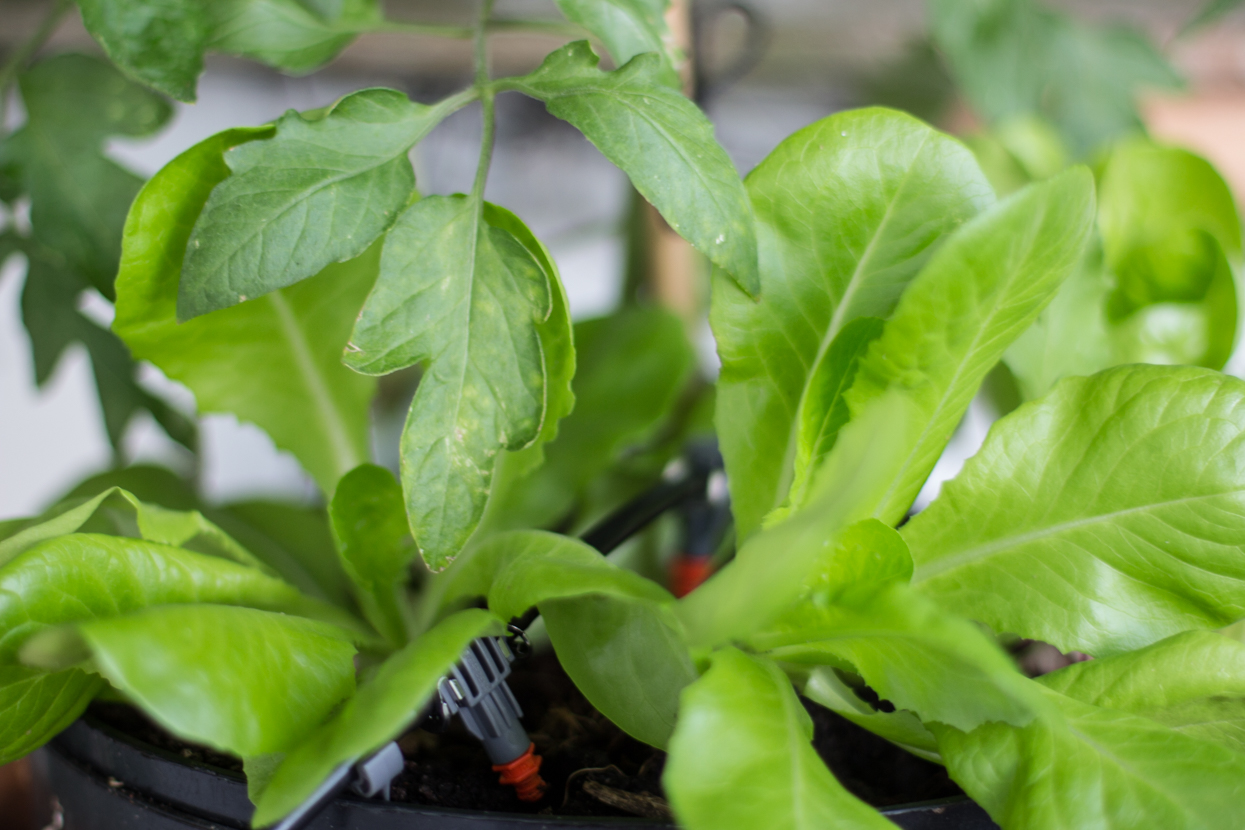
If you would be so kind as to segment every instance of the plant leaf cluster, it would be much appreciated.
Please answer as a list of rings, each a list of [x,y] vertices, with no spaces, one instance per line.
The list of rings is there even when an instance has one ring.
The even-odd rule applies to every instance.
[[[1240,228],[1227,188],[1205,161],[1140,139],[1115,145],[1095,172],[1065,160],[1133,124],[1131,70],[1081,90],[1071,74],[1105,61],[1154,68],[1152,56],[1127,35],[1080,28],[1027,2],[935,3],[935,29],[961,74],[1004,56],[1015,70],[967,89],[1002,127],[972,149],[910,116],[880,107],[838,113],[794,133],[741,181],[703,114],[676,91],[677,71],[658,0],[560,0],[558,8],[608,47],[618,68],[604,72],[586,40],[559,47],[530,75],[493,80],[488,73],[489,2],[472,28],[478,68],[473,86],[429,106],[385,88],[357,91],[323,111],[287,114],[270,126],[226,130],[186,151],[141,188],[130,178],[122,247],[40,205],[32,138],[40,112],[0,147],[33,197],[31,244],[57,249],[84,286],[113,290],[100,250],[114,244],[116,332],[130,349],[194,391],[200,411],[225,411],[259,425],[305,466],[326,496],[324,511],[258,504],[204,508],[184,484],[140,467],[97,478],[43,516],[0,524],[0,763],[36,749],[106,691],[136,704],[173,734],[243,758],[258,827],[287,816],[340,764],[358,760],[408,730],[469,642],[536,608],[562,666],[592,704],[631,736],[669,752],[663,786],[685,828],[884,827],[889,823],[837,781],[811,747],[812,726],[797,691],[919,756],[939,763],[1004,828],[1234,827],[1245,760],[1245,647],[1234,624],[1245,617],[1245,382],[1217,372],[1236,340]],[[712,578],[685,598],[564,533],[654,474],[695,426],[704,399],[681,322],[643,306],[573,325],[553,257],[517,215],[484,200],[498,93],[528,94],[583,133],[714,267],[711,322],[722,362],[713,421],[729,476],[737,550]],[[242,54],[297,72],[327,61],[359,32],[391,26],[367,0],[232,0],[208,6],[175,0],[83,0],[84,20],[119,67],[164,92],[188,98],[207,49]],[[926,510],[906,521],[916,496],[984,381],[1004,361],[1031,400],[996,423],[984,446]],[[420,196],[408,152],[452,112],[479,102],[485,119],[479,172],[470,194]],[[421,372],[403,432],[399,475],[367,463],[372,377],[413,367]],[[1096,658],[1033,680],[999,644],[1005,636],[1037,640]],[[82,140],[73,162],[106,169],[99,142],[124,129],[110,122]],[[1064,63],[1036,92],[1026,60]],[[1039,113],[1072,138],[1070,154],[1040,121],[1005,120]],[[30,102],[43,68],[79,58],[45,60],[22,77]]]
[[[89,353],[106,432],[113,449],[118,452],[127,427],[136,412],[148,411],[174,440],[194,449],[196,428],[184,415],[137,383],[137,369],[124,345],[78,306],[89,292],[110,301],[115,298],[114,282],[121,253],[121,227],[130,204],[143,180],[102,153],[105,142],[114,137],[148,137],[166,124],[172,112],[164,99],[127,79],[105,60],[69,53],[42,60],[21,75],[19,86],[27,120],[15,133],[0,137],[0,177],[6,185],[0,195],[12,214],[6,228],[0,225],[0,264],[12,253],[22,253],[28,265],[21,300],[22,319],[29,335],[36,383],[43,387],[52,377],[66,349],[78,343]],[[14,219],[27,199],[29,206],[29,229]]]

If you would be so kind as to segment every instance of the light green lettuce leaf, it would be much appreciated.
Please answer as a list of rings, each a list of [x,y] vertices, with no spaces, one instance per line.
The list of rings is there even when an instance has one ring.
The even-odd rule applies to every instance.
[[[248,608],[199,603],[191,605],[169,605],[80,622],[71,628],[50,629],[31,639],[22,649],[23,662],[56,671],[81,660],[161,725],[177,736],[244,758],[288,750],[319,724],[337,703],[354,692],[354,650],[347,631],[295,616]]]
[[[1039,184],[1031,185],[974,219],[951,236],[908,287],[880,337],[872,343],[845,398],[853,417],[859,417],[865,403],[889,389],[909,397],[920,416],[908,422],[913,431],[891,437],[901,447],[891,481],[873,515],[892,526],[904,517],[984,379],[1011,341],[1027,329],[1080,261],[1092,230],[1095,194],[1089,170],[1075,168]]]
[[[365,617],[395,646],[404,645],[407,639],[405,617],[403,609],[410,564],[417,553],[410,537],[400,485],[388,470],[374,465],[363,465],[350,472],[340,480],[329,507],[329,515],[342,566],[351,581],[356,598]]]
[[[1194,631],[1178,634],[1137,651],[1075,664],[1038,678],[1039,684],[1085,703],[1145,716],[1187,735],[1217,742],[1239,751],[1245,749],[1245,643],[1216,632]]]
[[[340,763],[357,761],[399,736],[416,717],[435,691],[438,680],[459,660],[465,648],[477,637],[500,633],[500,623],[486,611],[471,609],[452,615],[388,658],[371,679],[360,685],[359,689],[331,718],[286,755],[259,796],[251,826],[264,827],[280,819],[301,804]]]
[[[1050,692],[1044,693],[1053,710],[1022,728],[990,722],[966,734],[942,725],[931,725],[951,777],[1004,828],[1096,827],[1105,830],[1158,827],[1176,830],[1208,830],[1240,826],[1240,803],[1245,790],[1245,754],[1176,731],[1146,718],[1096,707]]]
[[[994,201],[993,191],[966,147],[909,116],[883,109],[865,109],[830,116],[790,136],[747,177],[747,189],[757,214],[761,279],[760,300],[755,300],[726,280],[717,279],[713,289],[711,319],[722,363],[718,389],[717,429],[729,475],[737,532],[743,540],[757,530],[763,517],[786,499],[791,485],[801,423],[801,406],[815,369],[843,327],[860,316],[889,317],[904,289],[947,236]]]
[[[681,826],[694,830],[763,830],[770,828],[866,830],[892,828],[892,823],[844,789],[826,767],[812,747],[813,723],[784,674],[772,663],[730,648],[716,652],[705,675],[685,690],[662,782]]]
[[[1188,367],[1123,366],[1086,378],[1065,378],[1046,397],[1020,408],[994,425],[982,448],[930,506],[901,529],[916,564],[913,586],[947,607],[1002,632],[1042,640],[1060,649],[1104,657],[1136,649],[1186,630],[1221,627],[1245,616],[1245,463],[1245,381],[1207,370]]]

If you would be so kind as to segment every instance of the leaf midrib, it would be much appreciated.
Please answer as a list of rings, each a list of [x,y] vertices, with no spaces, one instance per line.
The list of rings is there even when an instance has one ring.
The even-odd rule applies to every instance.
[[[794,411],[795,415],[789,428],[776,490],[771,499],[770,507],[774,507],[781,503],[791,486],[794,473],[794,461],[797,450],[801,418],[810,385],[810,379],[816,371],[833,341],[844,324],[843,317],[865,274],[865,264],[871,260],[882,237],[894,215],[896,206],[905,190],[930,137],[928,132],[913,155],[913,160],[893,194],[883,215],[857,263],[840,298],[819,344],[817,353],[807,373]]]
[[[1019,547],[1039,540],[1137,513],[1237,495],[1245,495],[1245,488],[1237,488],[1219,492],[1143,504],[1116,511],[1080,518],[1024,533],[1001,537],[992,542],[922,563],[917,560],[912,581],[914,585],[953,570],[971,565],[1001,551]]]
[[[889,503],[899,485],[906,476],[918,451],[923,445],[938,421],[943,410],[965,371],[965,367],[972,362],[986,332],[992,328],[1023,268],[1015,268],[994,294],[994,301],[983,323],[978,329],[961,359],[920,434],[905,457],[887,489],[879,501],[878,512],[889,507]],[[1029,238],[1024,258],[1030,255],[1035,246],[1036,234]]]
[[[326,431],[336,468],[336,474],[338,478],[364,461],[352,443],[341,412],[335,404],[325,380],[317,367],[305,334],[300,327],[286,298],[277,290],[266,295],[274,310],[282,333],[287,342],[297,370],[310,394],[312,402]]]

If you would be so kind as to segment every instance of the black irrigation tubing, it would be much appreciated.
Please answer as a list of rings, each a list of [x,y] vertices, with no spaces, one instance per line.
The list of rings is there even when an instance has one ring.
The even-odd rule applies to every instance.
[[[705,491],[711,470],[697,466],[687,474],[675,480],[661,482],[626,503],[591,527],[580,537],[582,541],[595,549],[603,555],[607,555],[636,533],[643,529],[667,511]],[[540,614],[534,606],[510,622],[511,631],[517,634],[528,629]]]

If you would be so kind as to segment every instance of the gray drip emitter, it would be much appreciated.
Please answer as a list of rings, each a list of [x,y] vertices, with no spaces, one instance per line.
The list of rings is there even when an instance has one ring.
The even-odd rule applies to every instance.
[[[416,723],[434,731],[442,731],[456,714],[470,733],[481,741],[502,783],[514,786],[520,800],[537,801],[544,795],[546,785],[539,775],[541,760],[520,721],[522,710],[506,682],[515,655],[502,637],[484,637],[472,641],[456,665],[438,682],[436,698]],[[299,830],[309,824],[326,805],[347,789],[368,798],[380,795],[388,801],[393,779],[404,770],[404,758],[396,742],[392,741],[357,763],[343,763],[294,811],[274,826],[272,830]]]

